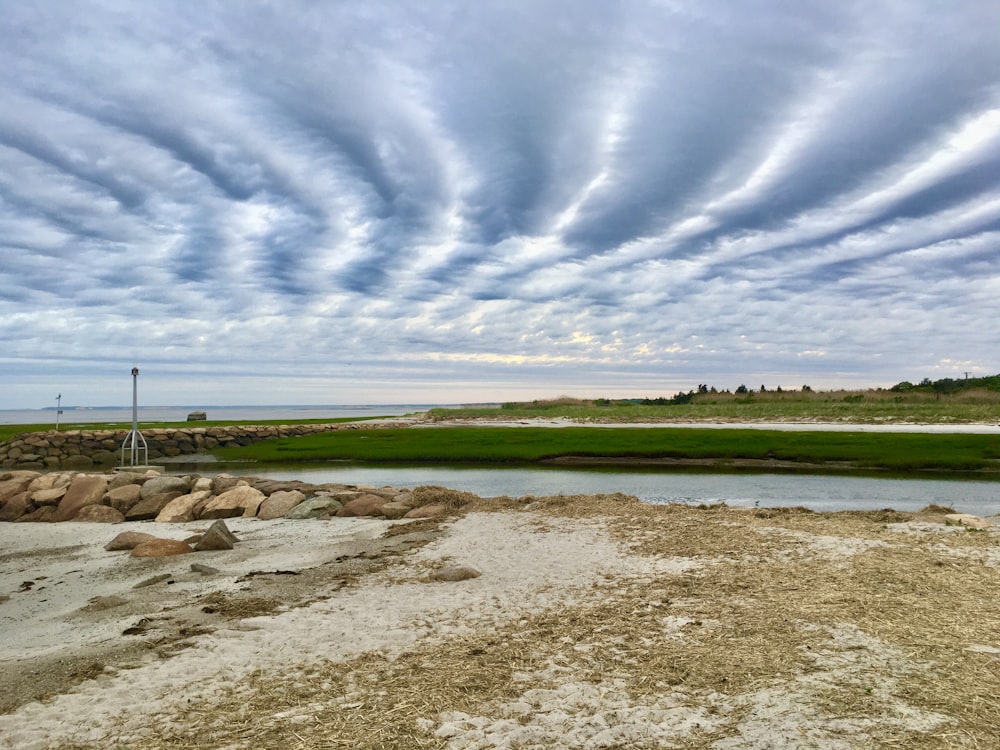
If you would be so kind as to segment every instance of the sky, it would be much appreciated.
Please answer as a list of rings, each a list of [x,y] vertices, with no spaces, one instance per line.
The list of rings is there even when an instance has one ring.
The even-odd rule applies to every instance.
[[[131,368],[139,367],[140,401],[147,404],[451,404],[555,397],[657,397],[698,387],[848,388],[1000,373],[1000,3],[978,0],[820,0],[808,3],[748,0],[395,0],[335,1],[0,0],[0,409],[34,407],[131,404]]]

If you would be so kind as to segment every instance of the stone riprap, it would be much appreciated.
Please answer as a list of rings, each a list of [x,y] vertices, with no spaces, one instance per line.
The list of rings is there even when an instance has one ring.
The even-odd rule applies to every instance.
[[[121,462],[121,445],[130,431],[122,429],[108,430],[52,430],[21,434],[0,444],[0,468],[37,469],[63,468],[81,470],[96,467],[113,467]],[[142,428],[141,432],[147,443],[149,460],[211,452],[214,448],[244,446],[264,440],[301,436],[340,430],[372,429],[376,426],[362,422],[294,425],[256,425],[164,428]]]
[[[392,519],[442,516],[476,499],[473,494],[432,486],[404,489],[333,483],[313,484],[295,480],[286,481],[254,477],[236,477],[225,474],[208,477],[197,475],[173,476],[152,471],[105,473],[62,471],[45,473],[32,470],[0,471],[0,522],[25,522],[85,521],[110,523],[126,521],[147,521],[165,523],[221,519],[237,517],[309,519],[327,519],[365,516]]]

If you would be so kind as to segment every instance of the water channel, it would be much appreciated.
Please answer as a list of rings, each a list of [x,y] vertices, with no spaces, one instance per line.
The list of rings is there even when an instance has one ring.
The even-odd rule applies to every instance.
[[[723,502],[733,506],[758,507],[802,506],[817,511],[892,509],[915,512],[932,503],[953,507],[956,511],[983,516],[1000,514],[1000,481],[862,476],[787,474],[743,472],[738,473],[621,471],[548,468],[445,467],[439,466],[391,467],[323,464],[296,466],[219,467],[211,471],[322,483],[327,482],[407,488],[423,485],[437,485],[470,492],[483,497],[565,495],[623,492],[652,503],[710,504]],[[204,465],[196,469],[202,473],[209,473]]]

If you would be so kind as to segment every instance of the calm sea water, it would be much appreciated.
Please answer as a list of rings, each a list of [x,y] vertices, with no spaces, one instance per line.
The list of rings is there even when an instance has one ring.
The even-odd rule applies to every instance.
[[[623,492],[650,503],[723,504],[745,507],[779,507],[800,506],[820,511],[895,509],[901,511],[917,511],[932,503],[950,506],[961,512],[984,516],[1000,514],[1000,481],[915,479],[856,476],[750,473],[654,472],[563,469],[558,468],[382,467],[325,464],[321,466],[226,468],[227,473],[264,476],[280,479],[298,479],[315,483],[330,482],[411,488],[422,485],[436,485],[471,492],[482,497],[567,495]],[[209,464],[197,467],[200,473],[213,472]]]
[[[185,421],[191,411],[205,411],[209,420],[242,420],[253,421],[323,419],[381,416],[399,416],[442,406],[438,404],[423,405],[413,404],[377,405],[242,406],[139,406],[138,419],[141,424]],[[60,425],[131,422],[133,410],[129,407],[64,407],[59,418]],[[28,425],[55,424],[57,411],[53,408],[26,410],[0,410],[0,424],[23,424]]]

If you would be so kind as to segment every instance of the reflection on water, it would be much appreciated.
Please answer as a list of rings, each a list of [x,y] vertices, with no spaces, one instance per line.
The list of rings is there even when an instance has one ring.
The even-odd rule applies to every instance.
[[[888,478],[865,476],[741,473],[647,472],[540,468],[446,467],[437,466],[393,467],[325,464],[321,466],[259,466],[225,470],[233,474],[250,474],[283,479],[298,479],[315,483],[329,482],[412,488],[421,485],[439,485],[487,497],[566,494],[625,493],[653,503],[709,504],[722,502],[736,506],[802,506],[818,511],[892,509],[915,512],[931,503],[952,506],[958,511],[980,515],[1000,514],[1000,481],[976,481]],[[200,473],[223,471],[222,467],[199,466]]]

